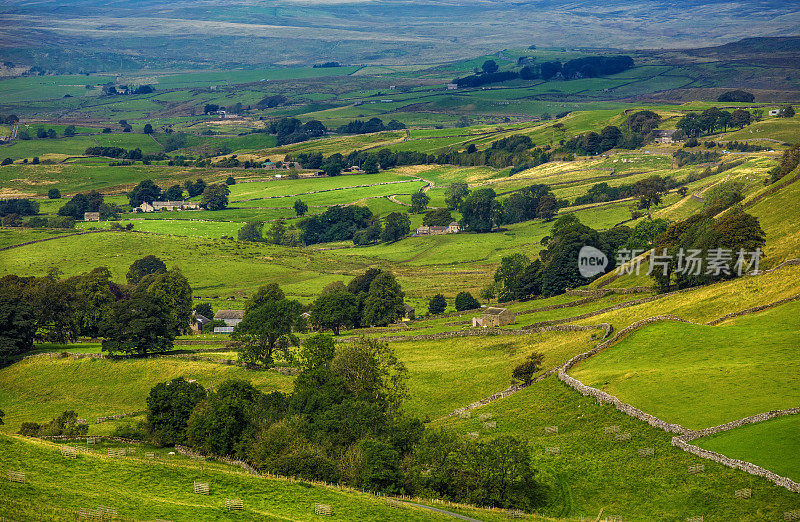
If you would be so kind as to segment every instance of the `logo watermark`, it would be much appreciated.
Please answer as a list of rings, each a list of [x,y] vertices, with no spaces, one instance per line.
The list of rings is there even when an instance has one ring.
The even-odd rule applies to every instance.
[[[605,272],[605,270],[609,263],[608,257],[601,251],[595,247],[585,246],[581,248],[578,257],[578,265],[581,276],[585,278],[590,278]]]
[[[737,251],[721,248],[714,248],[704,251],[697,249],[681,249],[673,254],[668,253],[667,248],[660,251],[652,250],[648,256],[642,256],[647,250],[627,249],[622,249],[617,253],[616,260],[618,266],[617,272],[621,274],[641,274],[641,262],[647,258],[648,262],[647,276],[659,273],[665,277],[671,270],[676,274],[684,274],[698,276],[703,274],[716,276],[736,274],[738,277],[744,274],[757,273],[762,252],[758,247],[755,251],[746,251],[742,248]]]

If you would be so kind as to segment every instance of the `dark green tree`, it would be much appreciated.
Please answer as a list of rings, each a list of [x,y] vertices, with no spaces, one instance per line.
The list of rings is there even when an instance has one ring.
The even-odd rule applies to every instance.
[[[460,208],[462,215],[461,225],[467,230],[475,232],[490,232],[494,226],[495,220],[500,210],[500,204],[495,200],[496,194],[494,190],[490,188],[484,188],[472,191],[461,203]]]
[[[488,74],[496,73],[499,68],[498,64],[493,60],[486,60],[482,65],[481,69],[483,73]]]
[[[303,216],[307,213],[308,209],[308,205],[301,200],[299,199],[295,201],[294,205],[294,209],[296,213],[297,216]]]
[[[380,272],[371,283],[364,302],[362,324],[381,326],[385,326],[403,317],[405,312],[403,299],[405,295],[393,274],[389,272]]]
[[[480,304],[469,292],[463,291],[458,293],[455,299],[455,307],[457,311],[471,310],[480,308]]]
[[[512,382],[516,381],[526,385],[530,384],[535,373],[541,370],[544,358],[544,354],[535,352],[525,358],[525,360],[515,368],[512,373]]]
[[[423,191],[419,191],[412,194],[411,199],[411,206],[409,211],[412,213],[423,213],[426,209],[430,201],[430,197]]]
[[[208,210],[215,211],[224,210],[228,205],[228,197],[230,190],[227,185],[219,183],[221,184],[212,184],[205,188],[201,201],[201,205]]]
[[[135,261],[131,264],[125,278],[129,284],[137,284],[145,277],[152,274],[166,273],[167,269],[165,264],[161,259],[156,256],[151,254]]]
[[[381,235],[381,240],[385,242],[391,242],[396,241],[409,234],[410,232],[410,220],[407,214],[394,212],[386,216],[384,220],[384,226]]]
[[[186,277],[177,269],[173,269],[166,272],[147,275],[138,282],[134,295],[141,293],[155,297],[166,303],[171,312],[172,318],[172,323],[176,329],[175,334],[184,333],[189,326],[191,320],[192,302],[192,290]]]
[[[161,189],[150,179],[142,181],[128,193],[129,204],[133,208],[140,206],[144,202],[150,203],[161,199]]]
[[[250,221],[240,228],[237,234],[237,240],[242,241],[258,242],[265,241],[262,234],[264,222],[259,221]]]
[[[29,281],[14,275],[9,275],[0,279],[0,360],[12,355],[20,354],[33,349],[33,343],[37,328],[36,315],[33,304],[26,296]]]
[[[146,418],[150,434],[154,442],[160,445],[184,444],[187,438],[186,434],[190,417],[196,405],[206,398],[206,390],[196,382],[188,382],[182,377],[178,377],[169,382],[163,382],[156,385],[151,389],[146,401],[147,407]]]
[[[167,201],[179,201],[183,200],[183,189],[178,185],[173,185],[166,190],[163,195],[163,199]]]
[[[432,297],[429,301],[428,306],[428,310],[429,314],[434,315],[442,314],[445,310],[447,305],[445,298],[440,292]]]
[[[240,354],[240,358],[248,364],[268,366],[273,363],[276,350],[280,351],[284,357],[290,357],[286,349],[291,345],[297,345],[299,341],[293,332],[300,319],[303,308],[299,302],[285,298],[277,285],[262,287],[248,304],[243,320],[236,326],[232,335],[233,346]]]
[[[228,178],[226,178],[225,184],[229,186],[235,185],[236,183],[236,179],[232,176],[228,176]]]
[[[458,210],[464,198],[466,198],[469,194],[468,184],[464,183],[452,183],[446,190],[445,202],[449,210]]]
[[[154,132],[154,130],[151,124],[150,123],[146,123],[143,129],[143,133],[146,134],[153,134]]]
[[[424,214],[422,224],[428,226],[448,226],[453,220],[450,210],[444,208],[432,210]]]
[[[359,301],[357,297],[351,293],[345,291],[321,295],[315,302],[311,310],[311,323],[318,326],[323,330],[332,330],[335,335],[339,335],[341,327],[351,328],[359,324]]]
[[[113,355],[119,352],[130,355],[134,354],[141,355],[166,351],[172,348],[177,329],[174,319],[173,311],[168,304],[162,298],[144,293],[141,293],[126,300],[118,301],[114,303],[101,328],[104,338],[101,349]]]
[[[51,199],[59,199],[61,198],[61,194],[58,188],[52,188],[48,190],[48,198]]]

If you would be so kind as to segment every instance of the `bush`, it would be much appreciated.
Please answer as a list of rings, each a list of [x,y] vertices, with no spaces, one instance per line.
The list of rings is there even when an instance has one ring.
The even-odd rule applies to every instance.
[[[455,307],[457,311],[469,310],[480,308],[480,304],[469,292],[463,291],[456,295],[455,303]]]
[[[435,315],[443,313],[445,310],[447,305],[445,297],[441,294],[437,294],[431,298],[429,302],[429,314]]]
[[[48,192],[48,198],[51,199],[59,199],[61,198],[61,194],[58,188],[50,188]]]
[[[512,379],[515,381],[519,381],[526,385],[531,383],[534,374],[542,369],[542,363],[545,356],[541,353],[535,352],[530,355],[519,365],[512,371]]]

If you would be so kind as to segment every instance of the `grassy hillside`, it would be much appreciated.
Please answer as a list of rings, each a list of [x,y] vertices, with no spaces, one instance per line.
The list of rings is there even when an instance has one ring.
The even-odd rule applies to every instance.
[[[590,386],[597,387],[659,418],[695,429],[705,428],[766,411],[796,406],[800,401],[795,379],[800,367],[797,362],[800,329],[794,320],[800,312],[800,302],[794,302],[751,316],[738,318],[734,324],[721,326],[702,326],[671,322],[652,325],[633,333],[621,342],[573,368],[569,374]]]
[[[0,515],[19,521],[73,520],[81,508],[111,507],[127,520],[152,520],[156,518],[174,520],[307,520],[324,517],[314,516],[314,503],[323,503],[331,506],[335,520],[439,520],[451,517],[411,506],[396,508],[388,505],[384,500],[362,493],[298,482],[265,479],[253,476],[235,468],[195,462],[185,458],[160,454],[156,461],[145,459],[141,447],[134,457],[111,458],[101,454],[81,454],[74,460],[62,458],[56,444],[0,435],[0,466],[5,469],[25,471],[28,481],[24,484],[0,480],[0,493],[5,500],[0,506]],[[240,512],[225,511],[225,499],[242,499],[246,510]],[[193,481],[210,483],[211,494],[207,496],[192,493]],[[500,518],[484,510],[471,510],[469,514],[490,520]]]

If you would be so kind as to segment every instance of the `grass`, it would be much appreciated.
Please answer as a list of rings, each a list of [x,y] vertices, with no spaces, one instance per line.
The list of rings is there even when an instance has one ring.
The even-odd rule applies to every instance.
[[[58,445],[46,442],[0,435],[0,466],[13,470],[24,470],[27,476],[26,484],[0,481],[0,494],[5,499],[0,508],[0,516],[20,521],[69,520],[76,518],[81,508],[94,508],[99,505],[112,507],[125,519],[150,520],[157,518],[175,520],[301,520],[315,519],[313,503],[323,503],[331,505],[334,516],[346,520],[440,520],[448,516],[413,507],[393,508],[383,500],[364,493],[293,481],[269,480],[250,475],[240,469],[209,463],[198,463],[183,457],[159,454],[156,460],[143,459],[144,448],[139,448],[135,457],[111,458],[98,453],[80,454],[76,460],[62,458]],[[207,496],[194,494],[191,487],[194,480],[210,483],[212,493]],[[226,512],[224,499],[242,499],[246,509],[242,512]],[[471,514],[479,516],[486,514],[492,519],[500,518],[486,511],[474,509]]]
[[[800,441],[797,436],[800,431],[800,415],[789,415],[764,422],[747,425],[714,435],[695,440],[693,444],[709,450],[724,454],[729,457],[753,463],[800,483]]]
[[[23,421],[46,422],[66,410],[73,410],[90,422],[90,434],[99,426],[92,423],[98,417],[146,409],[145,400],[154,384],[182,376],[188,379],[196,379],[205,387],[216,386],[225,380],[236,378],[248,380],[263,391],[290,391],[292,386],[292,378],[273,372],[251,372],[237,366],[170,358],[125,360],[54,358],[45,356],[23,360],[0,370],[0,407],[6,414],[3,431],[16,432]]]
[[[537,479],[548,487],[548,506],[539,513],[547,516],[595,519],[601,511],[603,517],[617,516],[632,521],[668,520],[677,521],[696,516],[704,516],[706,520],[736,520],[749,521],[779,519],[785,511],[797,508],[797,495],[766,480],[702,459],[671,446],[669,434],[627,416],[608,405],[599,406],[594,399],[582,396],[552,376],[505,399],[499,400],[473,411],[471,419],[446,418],[433,423],[462,434],[477,432],[481,441],[501,435],[512,435],[528,440]],[[621,433],[631,433],[633,439],[626,443],[615,442],[613,436],[604,433],[604,426],[618,425]],[[754,498],[744,501],[734,499],[734,490],[748,487],[752,489]],[[483,428],[480,414],[491,414],[497,425],[494,429]],[[705,464],[705,474],[688,475],[687,466]],[[654,447],[654,458],[638,457],[637,449]],[[546,456],[543,449],[554,446],[560,447],[560,456]],[[558,435],[546,435],[543,429],[548,426],[559,426]]]
[[[770,410],[796,406],[800,400],[795,380],[800,367],[797,360],[800,331],[795,320],[800,310],[800,302],[793,302],[755,315],[738,318],[733,324],[722,326],[703,326],[672,322],[654,324],[633,333],[621,342],[573,368],[571,375],[588,385],[599,388],[659,418],[695,429],[705,428]]]

